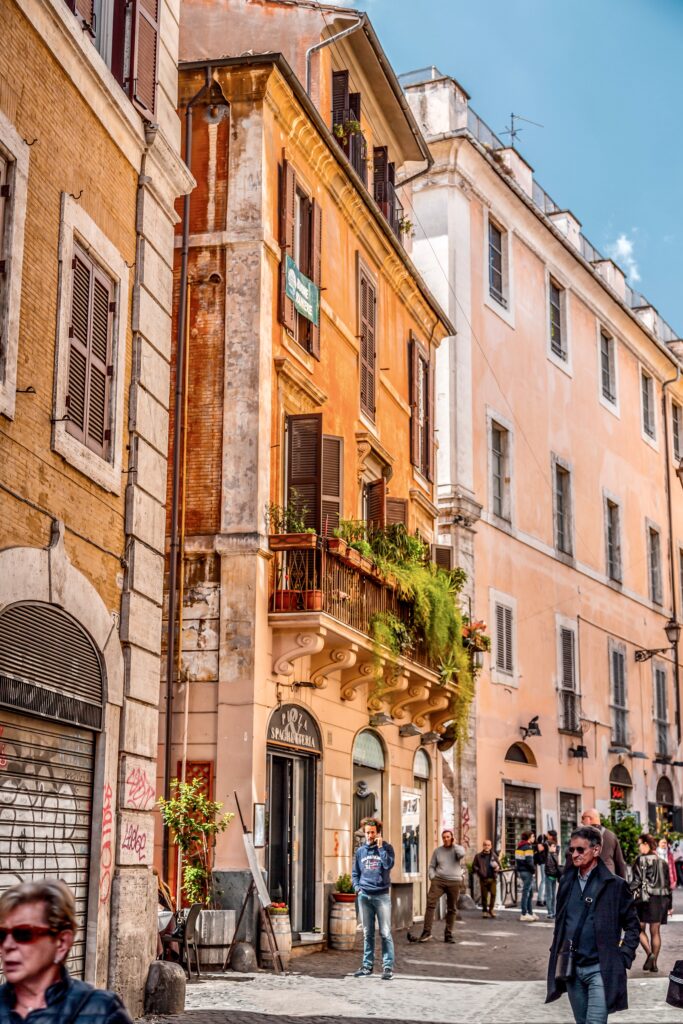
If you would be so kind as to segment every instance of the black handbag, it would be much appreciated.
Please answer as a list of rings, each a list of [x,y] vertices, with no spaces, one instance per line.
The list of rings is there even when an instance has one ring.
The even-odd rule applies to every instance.
[[[683,959],[675,962],[673,969],[669,976],[669,984],[666,999],[667,1003],[678,1008],[683,1008]]]
[[[581,934],[593,901],[592,896],[584,897],[584,905],[575,934],[571,939],[565,939],[557,955],[555,970],[555,979],[561,981],[570,981],[575,975],[576,966],[575,956]]]

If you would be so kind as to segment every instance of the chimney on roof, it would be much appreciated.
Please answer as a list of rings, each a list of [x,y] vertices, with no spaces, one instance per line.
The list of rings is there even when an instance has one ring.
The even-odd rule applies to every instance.
[[[467,127],[468,119],[468,104],[469,96],[453,78],[445,76],[434,80],[428,80],[405,85],[405,93],[416,121],[427,137],[450,133]]]

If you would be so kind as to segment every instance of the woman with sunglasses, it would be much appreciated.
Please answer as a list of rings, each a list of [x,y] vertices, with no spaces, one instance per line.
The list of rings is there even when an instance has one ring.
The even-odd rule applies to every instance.
[[[65,967],[77,930],[74,895],[62,881],[49,880],[19,884],[5,891],[0,897],[0,965],[7,982],[0,987],[0,1024],[14,1024],[16,1017],[29,1020],[37,1010],[40,1024],[131,1024],[131,1019],[118,996],[72,978]]]
[[[651,834],[642,834],[639,838],[639,847],[640,853],[633,865],[633,880],[631,884],[640,923],[640,943],[647,955],[643,967],[645,971],[658,972],[657,961],[661,947],[661,925],[667,924],[671,893],[668,863],[657,856],[657,841]],[[647,927],[650,933],[648,942]]]

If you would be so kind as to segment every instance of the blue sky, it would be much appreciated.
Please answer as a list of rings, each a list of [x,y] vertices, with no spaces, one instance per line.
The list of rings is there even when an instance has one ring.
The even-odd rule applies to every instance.
[[[582,223],[584,233],[603,254],[612,255],[629,274],[629,283],[651,301],[679,335],[683,333],[683,65],[683,0],[468,0],[359,0],[356,6],[366,10],[397,73],[433,64],[455,77],[470,94],[472,107],[495,132],[506,128],[511,110],[543,125],[543,129],[525,125],[516,146],[534,168],[536,178],[561,208],[569,208]]]

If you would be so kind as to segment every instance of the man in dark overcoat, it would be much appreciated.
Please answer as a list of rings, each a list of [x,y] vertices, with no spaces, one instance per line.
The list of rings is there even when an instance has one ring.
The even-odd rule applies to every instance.
[[[611,873],[600,858],[602,835],[594,826],[581,826],[572,833],[570,841],[572,864],[562,875],[557,896],[557,914],[548,968],[547,1003],[567,992],[577,1024],[606,1024],[608,1014],[628,1008],[626,971],[631,967],[638,946],[640,927],[632,895],[625,881]],[[557,979],[558,959],[562,965],[561,951],[572,944],[574,969],[570,979]]]

